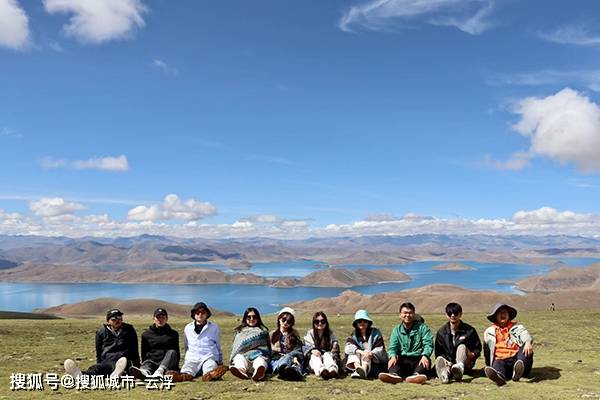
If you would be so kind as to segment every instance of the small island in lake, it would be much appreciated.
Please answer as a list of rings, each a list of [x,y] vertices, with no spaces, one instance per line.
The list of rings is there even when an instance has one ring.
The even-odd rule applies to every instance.
[[[439,271],[458,271],[473,270],[477,270],[477,268],[465,264],[459,263],[448,263],[446,264],[442,264],[432,267],[432,270]]]

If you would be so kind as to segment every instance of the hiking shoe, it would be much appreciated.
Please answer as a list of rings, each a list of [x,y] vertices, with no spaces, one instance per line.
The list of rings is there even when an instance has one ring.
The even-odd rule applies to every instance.
[[[110,374],[110,378],[117,378],[121,376],[125,370],[127,366],[127,358],[125,357],[120,357],[115,364],[114,371]]]
[[[351,378],[356,379],[362,379],[361,375],[357,372],[355,370],[350,376]]]
[[[211,371],[203,375],[202,376],[202,381],[210,381],[219,379],[228,371],[228,367],[223,365],[220,365]]]
[[[287,368],[287,379],[291,381],[300,381],[303,379],[303,375],[299,367],[296,367],[292,366]]]
[[[182,382],[191,381],[193,380],[193,376],[191,374],[178,372],[173,370],[170,370],[165,373],[165,375],[169,375],[172,376],[172,382]]]
[[[435,367],[436,373],[441,383],[446,384],[450,382],[450,373],[446,360],[442,357],[438,357],[435,362]]]
[[[264,366],[259,366],[255,371],[252,377],[252,380],[256,381],[260,381],[261,380],[265,377],[266,369]]]
[[[359,376],[362,379],[366,379],[367,377],[367,373],[366,368],[360,365],[356,367],[355,371]]]
[[[457,381],[461,381],[463,377],[464,371],[464,367],[462,363],[458,363],[451,366],[450,370],[453,378]]]
[[[334,379],[339,377],[338,371],[336,367],[332,366],[333,367],[330,367],[328,371],[329,373],[329,377],[330,379]]]
[[[427,376],[423,374],[415,374],[413,375],[408,377],[404,380],[408,383],[424,384],[427,380]]]
[[[66,373],[74,378],[75,378],[82,375],[82,373],[76,362],[71,359],[67,359],[64,363],[64,368]]]
[[[133,366],[129,368],[129,374],[139,380],[145,380],[148,376],[148,375],[147,371],[137,367]]]
[[[232,373],[231,374],[240,379],[249,379],[249,377],[246,372],[234,366],[230,366],[228,370]]]
[[[512,380],[516,382],[520,380],[520,379],[523,375],[525,367],[524,362],[521,360],[517,360],[514,365],[513,370]]]
[[[379,373],[378,375],[378,379],[383,382],[393,384],[401,383],[404,379],[396,374],[390,373]]]
[[[322,379],[327,380],[331,377],[330,376],[329,370],[323,367],[319,375]]]
[[[487,377],[493,381],[499,386],[506,384],[506,381],[503,375],[491,367],[485,367],[484,371]]]

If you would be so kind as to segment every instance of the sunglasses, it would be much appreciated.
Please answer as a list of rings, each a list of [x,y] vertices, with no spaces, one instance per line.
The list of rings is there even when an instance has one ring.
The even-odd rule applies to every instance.
[[[285,317],[280,319],[280,322],[284,324],[290,324],[292,323],[292,319],[290,318],[285,318]]]
[[[251,320],[257,320],[258,318],[257,316],[253,314],[250,314],[246,316],[246,319]]]
[[[356,324],[366,324],[369,322],[366,320],[362,320],[363,319],[355,321],[358,323]]]
[[[323,319],[317,319],[313,321],[313,324],[318,325],[325,325],[326,323],[327,322]]]
[[[111,317],[110,320],[113,321],[119,321],[123,319],[121,316],[114,316],[116,317]]]
[[[195,314],[207,314],[208,312],[207,310],[203,309],[199,309],[197,310],[196,310]]]
[[[458,312],[448,312],[446,313],[448,317],[450,317],[454,315],[454,316],[458,316],[462,313]]]

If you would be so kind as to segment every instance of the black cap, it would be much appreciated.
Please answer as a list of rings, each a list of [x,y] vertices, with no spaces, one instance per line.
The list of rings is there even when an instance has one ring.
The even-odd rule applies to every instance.
[[[155,317],[160,316],[158,315],[163,315],[168,316],[166,309],[162,308],[158,307],[160,308],[155,309],[153,315]]]
[[[122,312],[118,309],[115,308],[108,311],[106,315],[106,319],[107,321],[114,317],[118,317],[123,315],[123,312]]]
[[[210,310],[204,302],[199,302],[195,304],[191,310],[191,318],[194,319],[195,319],[195,315],[198,309],[204,309],[206,310],[208,314],[207,318],[210,318],[211,316],[212,315]]]

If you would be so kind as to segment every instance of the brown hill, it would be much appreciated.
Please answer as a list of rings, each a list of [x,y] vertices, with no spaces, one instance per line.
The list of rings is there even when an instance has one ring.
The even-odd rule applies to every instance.
[[[572,268],[564,267],[556,268],[546,275],[540,276],[532,276],[517,282],[517,287],[521,290],[527,292],[547,292],[568,291],[582,289],[600,289],[600,262],[585,268]]]
[[[348,287],[377,284],[381,282],[404,282],[412,280],[409,276],[402,272],[389,269],[366,270],[364,269],[353,270],[331,267],[323,270],[314,272],[301,279],[294,279],[286,278],[277,280],[271,284],[275,287],[309,286],[310,287]]]
[[[475,270],[477,269],[473,267],[465,264],[459,263],[449,263],[445,264],[442,264],[432,267],[432,270],[441,271],[458,271],[471,270]]]
[[[129,315],[134,315],[147,316],[150,320],[154,310],[159,307],[165,308],[168,312],[170,316],[180,316],[189,317],[190,313],[191,305],[183,305],[164,301],[156,299],[136,299],[126,300],[111,298],[99,298],[93,300],[71,304],[64,304],[59,306],[42,309],[37,309],[33,312],[65,316],[74,316],[78,317],[91,316],[104,318],[108,310],[112,308],[118,308],[125,314],[125,318]],[[233,313],[221,311],[211,308],[212,315],[225,315],[229,316],[234,315]]]
[[[457,302],[461,304],[465,312],[488,312],[495,303],[501,301],[509,303],[518,309],[535,310],[547,310],[551,303],[555,303],[556,307],[560,309],[600,309],[600,290],[586,290],[566,291],[549,294],[543,293],[535,293],[524,295],[508,294],[490,291],[476,291],[450,285],[433,285],[425,287],[396,292],[389,292],[370,295],[364,295],[348,290],[333,298],[320,298],[309,301],[292,303],[291,306],[297,309],[310,311],[321,310],[328,312],[352,313],[359,309],[363,308],[375,313],[397,313],[399,305],[404,302],[409,301],[416,305],[417,311],[427,313],[442,312],[446,304],[450,302]]]
[[[177,284],[211,284],[228,283],[251,284],[268,284],[271,280],[248,273],[240,273],[228,274],[219,270],[204,268],[174,268],[162,269],[140,268],[121,270],[108,270],[85,266],[73,266],[38,264],[26,264],[7,270],[0,270],[0,281],[23,282],[105,282],[132,283],[154,283]]]

